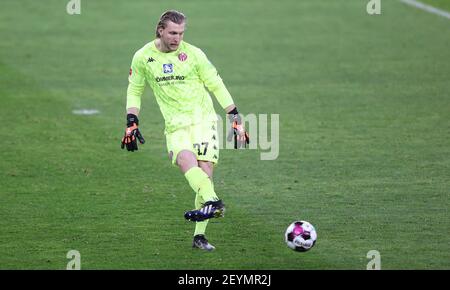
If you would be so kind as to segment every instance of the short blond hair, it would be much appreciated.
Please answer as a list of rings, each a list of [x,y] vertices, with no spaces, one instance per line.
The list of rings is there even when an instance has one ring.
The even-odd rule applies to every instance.
[[[181,24],[186,21],[186,16],[182,13],[178,11],[174,10],[168,10],[162,14],[156,27],[156,37],[160,39],[161,36],[158,31],[159,27],[164,29],[167,25],[168,20],[177,24]]]

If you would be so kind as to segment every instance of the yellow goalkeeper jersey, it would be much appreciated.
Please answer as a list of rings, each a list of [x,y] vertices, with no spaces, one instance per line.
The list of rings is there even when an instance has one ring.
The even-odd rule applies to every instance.
[[[165,133],[170,133],[180,128],[206,121],[218,120],[208,90],[214,94],[221,106],[225,108],[233,104],[233,100],[216,69],[200,49],[192,45],[182,41],[176,51],[166,53],[159,51],[155,45],[154,40],[140,49],[134,54],[129,75],[129,83],[127,91],[127,108],[135,107],[140,109],[142,94],[147,83],[152,89],[165,121]]]

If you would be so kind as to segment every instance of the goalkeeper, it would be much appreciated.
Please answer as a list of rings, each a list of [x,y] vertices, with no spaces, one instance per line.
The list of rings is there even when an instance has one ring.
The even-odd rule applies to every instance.
[[[249,141],[235,105],[232,98],[215,68],[200,49],[183,41],[186,19],[184,15],[178,11],[170,10],[162,14],[156,28],[156,39],[148,43],[134,54],[129,74],[129,83],[127,91],[127,127],[122,142],[122,147],[130,151],[138,150],[137,141],[142,144],[145,142],[138,128],[139,124],[138,116],[141,104],[141,99],[146,83],[151,87],[165,121],[165,131],[167,147],[172,163],[178,166],[196,194],[195,199],[195,209],[185,213],[185,218],[196,223],[192,247],[210,251],[216,249],[205,239],[205,231],[209,219],[224,216],[225,206],[215,192],[213,182],[213,168],[219,158],[219,150],[217,124],[217,117],[213,107],[213,102],[205,87],[214,94],[220,104],[229,116],[235,138],[235,148],[245,146]]]

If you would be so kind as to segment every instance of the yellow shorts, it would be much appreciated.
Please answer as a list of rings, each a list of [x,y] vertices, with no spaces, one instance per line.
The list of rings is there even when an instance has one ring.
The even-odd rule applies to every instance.
[[[187,150],[193,152],[196,156],[198,160],[205,161],[209,161],[215,164],[218,164],[219,154],[218,133],[216,121],[209,121],[207,122],[193,125],[182,128],[166,135],[166,139],[167,147],[172,164],[176,164],[176,161],[178,153],[183,150]]]

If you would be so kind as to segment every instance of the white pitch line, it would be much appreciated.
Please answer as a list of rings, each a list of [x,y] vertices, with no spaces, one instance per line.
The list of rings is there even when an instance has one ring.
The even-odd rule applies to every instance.
[[[448,12],[429,5],[423,3],[416,0],[399,0],[404,3],[415,7],[440,16],[450,19],[450,13]]]
[[[94,109],[82,109],[80,110],[73,110],[72,113],[78,115],[91,115],[98,114],[99,112],[98,110]]]

